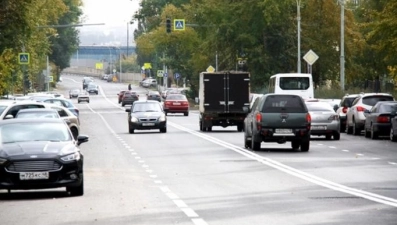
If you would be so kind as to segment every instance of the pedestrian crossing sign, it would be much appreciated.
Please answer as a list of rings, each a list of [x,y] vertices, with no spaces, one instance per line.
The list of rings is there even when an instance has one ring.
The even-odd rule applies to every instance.
[[[30,54],[28,53],[19,53],[18,58],[18,60],[19,64],[24,65],[28,65],[30,62]]]
[[[185,29],[185,19],[174,19],[174,31],[184,31]]]

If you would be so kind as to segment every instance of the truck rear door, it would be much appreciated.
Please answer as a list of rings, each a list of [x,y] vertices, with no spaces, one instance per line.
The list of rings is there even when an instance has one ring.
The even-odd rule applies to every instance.
[[[225,78],[224,80],[225,76],[224,74],[212,73],[205,73],[207,74],[203,74],[204,88],[204,92],[205,100],[204,105],[206,113],[207,112],[221,112],[225,110]]]
[[[226,83],[226,102],[227,106],[226,110],[230,112],[242,112],[243,110],[243,106],[248,106],[249,108],[249,92],[250,84],[249,86],[250,78],[249,73],[229,73],[225,75]]]

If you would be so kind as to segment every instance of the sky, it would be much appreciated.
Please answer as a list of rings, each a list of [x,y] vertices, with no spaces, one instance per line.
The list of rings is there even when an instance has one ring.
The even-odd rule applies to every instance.
[[[102,43],[94,43],[97,44],[111,44],[118,44],[114,42],[122,42],[122,39],[125,39],[127,35],[127,22],[131,21],[133,15],[139,8],[139,0],[83,0],[83,5],[82,9],[84,13],[82,17],[81,23],[86,24],[92,24],[105,23],[105,25],[86,26],[79,28],[81,39],[83,41],[82,45],[95,44],[90,42],[86,35],[91,36],[95,33],[99,36],[112,36],[111,40],[97,41]],[[132,23],[129,27],[129,33],[131,40],[132,38],[133,31],[137,25]],[[119,40],[117,40],[117,36],[120,36]]]

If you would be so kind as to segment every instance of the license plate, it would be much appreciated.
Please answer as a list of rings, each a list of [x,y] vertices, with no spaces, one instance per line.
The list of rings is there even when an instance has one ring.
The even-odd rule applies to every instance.
[[[275,133],[282,134],[291,134],[292,133],[292,129],[275,129]]]
[[[49,179],[49,172],[21,172],[20,174],[19,172],[20,178],[20,180],[34,180],[45,179]]]
[[[153,126],[156,124],[154,123],[142,123],[142,126]]]
[[[173,103],[173,105],[181,105],[181,103],[175,102],[177,103]]]
[[[311,126],[311,130],[326,130],[327,128],[327,126]]]

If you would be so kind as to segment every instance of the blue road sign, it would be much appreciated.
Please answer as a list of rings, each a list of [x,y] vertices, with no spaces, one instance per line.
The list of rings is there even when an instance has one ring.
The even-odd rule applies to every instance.
[[[174,19],[174,30],[177,31],[184,31],[185,29],[185,19]]]
[[[28,53],[19,53],[18,57],[19,55],[18,60],[19,64],[26,65],[28,65],[30,62],[30,54]]]
[[[174,75],[175,79],[179,79],[180,78],[180,74],[179,73],[175,73]]]
[[[163,73],[163,77],[167,77],[169,75],[167,73]]]

